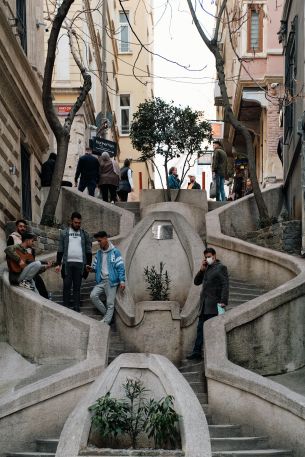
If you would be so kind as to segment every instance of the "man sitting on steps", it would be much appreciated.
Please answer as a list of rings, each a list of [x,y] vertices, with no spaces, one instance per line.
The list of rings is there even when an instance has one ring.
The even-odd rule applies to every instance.
[[[44,267],[40,261],[36,261],[32,253],[33,244],[36,238],[35,234],[27,232],[21,234],[21,244],[15,244],[7,247],[4,251],[7,257],[7,261],[9,272],[9,280],[12,285],[18,285],[22,287],[30,289],[38,293],[33,278],[40,272],[44,271],[52,265],[52,262],[47,263]]]

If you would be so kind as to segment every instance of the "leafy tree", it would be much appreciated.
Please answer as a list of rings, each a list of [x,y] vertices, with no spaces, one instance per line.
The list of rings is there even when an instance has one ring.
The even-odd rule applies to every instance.
[[[203,42],[214,56],[218,82],[222,97],[225,115],[224,117],[232,126],[244,138],[249,167],[250,175],[252,183],[254,195],[259,213],[262,226],[270,225],[271,221],[269,216],[267,207],[264,201],[259,185],[256,173],[255,156],[252,138],[248,128],[240,121],[237,118],[233,112],[228,94],[225,73],[225,63],[220,49],[219,32],[221,23],[224,22],[230,27],[230,20],[227,5],[227,0],[222,0],[219,4],[218,12],[216,18],[214,33],[212,39],[209,39],[197,16],[196,11],[197,1],[193,4],[193,0],[187,0],[188,6],[193,20]],[[233,47],[236,57],[239,58],[235,51]],[[232,34],[230,40],[232,46]]]
[[[194,111],[189,107],[184,108],[166,102],[159,97],[147,100],[139,105],[138,110],[134,115],[130,131],[130,136],[133,147],[141,153],[140,160],[144,162],[150,161],[154,166],[159,174],[163,188],[164,188],[160,172],[156,164],[156,155],[162,156],[166,177],[166,188],[169,189],[168,174],[168,165],[169,161],[183,155],[185,159],[182,172],[181,183],[196,159],[203,154],[202,146],[203,140],[211,141],[211,127],[209,123],[202,119],[202,115],[198,111]],[[167,192],[167,200],[171,201],[169,190]]]

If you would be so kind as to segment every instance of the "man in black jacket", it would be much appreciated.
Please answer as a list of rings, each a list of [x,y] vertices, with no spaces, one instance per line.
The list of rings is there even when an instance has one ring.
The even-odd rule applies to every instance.
[[[87,147],[84,155],[80,157],[78,163],[75,176],[75,186],[77,186],[79,177],[80,177],[79,185],[78,186],[78,190],[82,192],[87,188],[90,196],[94,196],[95,191],[97,184],[99,180],[99,172],[100,166],[97,157],[93,156],[89,147]]]
[[[41,186],[44,187],[49,187],[51,184],[52,177],[54,172],[57,155],[53,152],[51,152],[47,161],[42,164],[41,171]]]
[[[192,354],[191,354],[186,358],[190,360],[202,360],[203,335],[203,326],[205,321],[218,315],[219,313],[219,309],[224,308],[228,304],[229,290],[229,284],[227,268],[220,261],[216,259],[216,251],[212,248],[207,248],[204,252],[204,258],[199,271],[194,278],[194,285],[202,285],[199,304],[200,305],[199,314],[199,319],[197,327],[197,335]]]

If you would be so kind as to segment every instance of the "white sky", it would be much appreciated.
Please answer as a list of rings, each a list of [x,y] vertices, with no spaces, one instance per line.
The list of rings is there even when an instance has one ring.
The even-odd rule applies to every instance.
[[[164,76],[172,80],[160,79],[156,78],[154,82],[155,95],[169,101],[173,100],[175,104],[188,105],[195,109],[205,112],[207,118],[214,118],[214,85],[215,71],[214,58],[203,42],[195,26],[192,22],[186,0],[171,0],[172,10],[168,8],[163,16],[165,0],[154,0],[154,19],[155,23],[154,34],[154,51],[191,69],[204,69],[200,71],[188,71],[172,63],[168,63],[156,56],[154,60],[154,74]],[[209,32],[213,29],[214,21],[212,17],[206,15],[202,17],[206,28]]]
[[[189,106],[194,109],[205,112],[205,118],[209,120],[215,119],[214,95],[215,63],[214,58],[203,42],[192,20],[186,0],[171,0],[172,9],[168,8],[164,13],[166,0],[154,0],[154,52],[179,63],[193,70],[203,69],[199,71],[189,71],[178,66],[173,63],[169,63],[155,56],[154,61],[154,75],[164,76],[168,79],[154,78],[154,95],[160,97],[168,102],[173,101],[176,105]],[[192,170],[197,176],[197,180],[201,185],[201,172],[205,170],[207,189],[211,178],[210,167],[196,167]],[[200,15],[201,22],[207,32],[211,33],[214,26],[214,19],[204,13]],[[170,164],[178,167],[178,175],[182,167],[178,160]],[[213,12],[210,0],[206,4],[209,11]],[[156,175],[156,187],[161,187],[161,183]]]

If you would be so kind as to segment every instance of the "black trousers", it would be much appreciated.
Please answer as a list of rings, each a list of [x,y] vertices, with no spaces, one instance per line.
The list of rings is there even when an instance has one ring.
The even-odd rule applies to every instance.
[[[193,353],[200,354],[200,356],[202,351],[204,338],[203,330],[204,322],[218,315],[216,314],[205,314],[201,313],[199,317],[197,328],[197,334],[193,350]]]
[[[110,201],[112,201],[116,202],[117,200],[117,186],[109,184],[104,184],[99,186],[102,196],[102,200],[108,202],[109,202],[109,192],[110,194]]]
[[[82,262],[68,262],[65,267],[63,274],[63,303],[65,307],[70,307],[70,300],[71,286],[73,289],[73,306],[72,306],[75,311],[80,311],[80,293],[83,274],[84,266]]]
[[[119,197],[122,202],[127,202],[128,198],[128,192],[123,190],[119,190],[117,193]]]
[[[38,273],[34,278],[34,281],[37,289],[40,295],[48,299],[48,292],[46,288],[45,284],[42,278]]]

